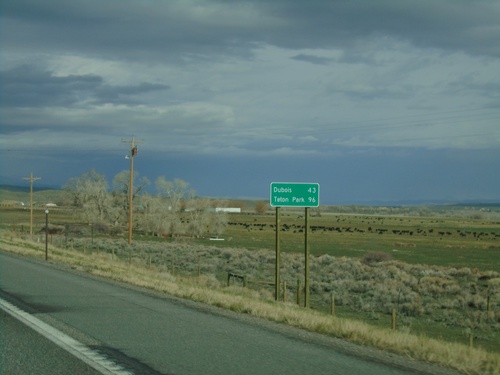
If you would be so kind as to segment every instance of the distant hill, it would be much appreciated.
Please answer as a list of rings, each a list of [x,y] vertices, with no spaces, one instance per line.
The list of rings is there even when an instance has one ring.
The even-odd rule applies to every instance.
[[[351,203],[344,203],[336,204],[336,206],[347,206],[354,205],[363,206],[384,207],[382,206],[391,207],[423,206],[434,207],[446,207],[450,208],[457,207],[457,208],[464,207],[493,208],[500,207],[500,199],[468,200],[449,200],[438,199],[434,200],[408,200],[380,201],[376,200]]]
[[[20,186],[12,185],[0,184],[0,202],[29,202],[29,196],[30,190],[29,186]],[[34,202],[43,203],[41,204],[52,203],[56,203],[60,200],[62,192],[60,189],[56,189],[48,187],[37,187],[33,186]]]
[[[0,191],[3,191],[17,193],[24,193],[28,192],[29,194],[30,189],[28,185],[28,187],[22,186],[17,186],[0,184]]]
[[[500,202],[494,202],[474,201],[470,202],[463,202],[455,204],[455,206],[463,207],[464,206],[470,206],[484,208],[495,208],[500,207]]]
[[[0,190],[8,191],[13,192],[29,193],[30,191],[30,186],[23,186],[4,184],[0,184]],[[59,190],[59,189],[51,187],[41,186],[37,186],[33,183],[33,192],[43,191],[50,190]]]

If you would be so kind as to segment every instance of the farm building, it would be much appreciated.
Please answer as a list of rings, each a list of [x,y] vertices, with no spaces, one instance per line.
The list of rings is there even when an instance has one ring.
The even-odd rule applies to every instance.
[[[216,207],[215,210],[215,212],[219,212],[236,213],[241,213],[241,208],[237,207]]]

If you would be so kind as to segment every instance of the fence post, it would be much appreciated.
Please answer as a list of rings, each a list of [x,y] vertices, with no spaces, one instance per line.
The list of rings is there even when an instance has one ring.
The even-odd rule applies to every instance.
[[[331,313],[332,317],[335,317],[335,305],[334,294],[332,291],[331,296]]]
[[[299,279],[297,279],[297,305],[301,306],[301,284]]]
[[[283,302],[287,303],[286,302],[286,290],[287,286],[286,281],[283,281]]]
[[[487,317],[488,319],[492,319],[493,317],[493,315],[491,307],[491,297],[489,294],[487,297]]]
[[[392,330],[395,330],[396,328],[396,310],[393,306],[392,311],[392,322],[391,326]]]
[[[228,272],[227,283],[228,288],[230,285],[230,278],[231,274],[229,273]]]
[[[245,276],[244,275],[242,279],[243,281],[243,287],[247,287],[247,280]]]

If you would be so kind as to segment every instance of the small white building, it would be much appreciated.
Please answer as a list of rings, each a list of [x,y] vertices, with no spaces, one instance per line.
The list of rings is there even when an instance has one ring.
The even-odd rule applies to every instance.
[[[234,213],[241,213],[241,208],[237,207],[216,207],[215,210],[215,212],[219,212]]]

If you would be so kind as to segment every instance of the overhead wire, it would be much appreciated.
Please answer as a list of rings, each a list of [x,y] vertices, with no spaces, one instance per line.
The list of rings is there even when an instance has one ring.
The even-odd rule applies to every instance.
[[[484,133],[460,134],[449,134],[426,138],[427,139],[456,138],[470,136],[487,136],[500,134],[500,110],[497,109],[473,108],[471,109],[466,109],[436,112],[424,114],[416,114],[401,116],[395,116],[370,120],[361,120],[332,123],[322,127],[312,126],[307,126],[303,128],[293,130],[293,135],[298,135],[305,134],[314,136],[327,135],[334,133],[356,133],[360,131],[366,131],[372,134],[383,130],[394,129],[413,130],[418,128],[423,129],[435,129],[453,125],[454,124],[475,121],[475,129],[478,130],[482,127],[477,125],[478,122],[499,119],[498,131]],[[417,140],[424,140],[424,138],[420,138]]]

